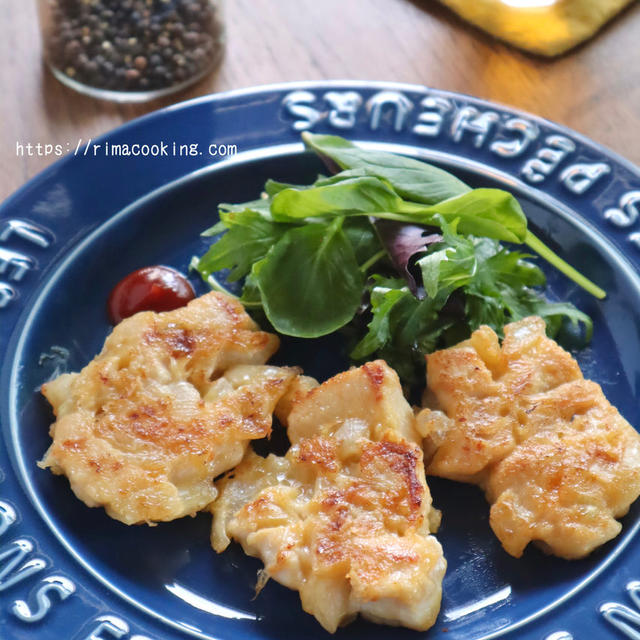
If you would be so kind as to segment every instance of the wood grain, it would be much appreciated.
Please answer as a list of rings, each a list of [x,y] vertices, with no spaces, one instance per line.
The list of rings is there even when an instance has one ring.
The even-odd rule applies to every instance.
[[[4,16],[0,29],[0,200],[8,195],[56,159],[51,157],[16,157],[16,142],[64,144],[75,139],[95,137],[126,121],[167,104],[211,92],[281,81],[335,79],[387,80],[414,83],[467,93],[523,109],[566,125],[590,137],[635,162],[640,163],[640,10],[637,2],[615,19],[593,40],[557,60],[547,60],[522,53],[469,26],[432,0],[227,0],[228,48],[219,70],[185,92],[145,105],[118,105],[81,96],[59,84],[41,63],[41,49],[35,2],[10,0],[3,4]]]

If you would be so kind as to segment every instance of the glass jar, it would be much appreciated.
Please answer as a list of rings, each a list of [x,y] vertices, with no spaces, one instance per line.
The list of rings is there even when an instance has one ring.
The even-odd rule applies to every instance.
[[[223,53],[225,32],[221,12],[222,0],[38,0],[45,58],[55,76],[65,84],[85,94],[122,102],[145,101],[180,90],[203,77],[219,63]]]

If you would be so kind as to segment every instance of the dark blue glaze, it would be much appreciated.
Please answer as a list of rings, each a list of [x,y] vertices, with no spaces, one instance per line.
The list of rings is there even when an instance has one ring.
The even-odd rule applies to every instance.
[[[640,189],[640,171],[628,163],[572,132],[542,120],[474,99],[415,86],[347,83],[274,86],[204,98],[163,110],[122,127],[96,143],[200,143],[203,149],[212,142],[238,144],[240,155],[222,163],[210,157],[123,159],[85,156],[65,158],[23,187],[0,207],[0,235],[10,219],[38,224],[52,242],[45,249],[14,233],[0,245],[33,257],[38,265],[13,284],[19,297],[0,309],[0,415],[3,443],[0,447],[0,503],[11,506],[20,517],[0,535],[0,555],[17,540],[28,540],[36,547],[27,558],[44,559],[46,568],[4,588],[0,561],[0,639],[5,640],[84,640],[106,614],[130,628],[120,636],[103,630],[103,638],[144,636],[156,640],[196,637],[232,640],[328,637],[314,619],[301,611],[297,594],[271,582],[255,600],[253,590],[260,562],[246,557],[236,545],[219,557],[208,544],[210,517],[205,514],[154,527],[127,527],[74,499],[65,480],[35,467],[48,445],[49,407],[36,390],[60,367],[78,371],[99,349],[109,329],[105,307],[109,291],[125,274],[145,265],[161,263],[186,271],[192,254],[201,254],[209,242],[197,235],[215,221],[215,204],[255,198],[267,176],[293,182],[310,180],[322,168],[314,157],[302,154],[294,115],[281,104],[292,91],[308,90],[320,106],[327,91],[357,91],[364,100],[352,130],[337,130],[324,118],[312,129],[379,144],[438,162],[475,186],[503,186],[519,196],[536,233],[608,292],[607,300],[599,303],[558,274],[548,272],[551,296],[570,300],[593,316],[596,329],[591,347],[576,354],[586,374],[601,384],[606,394],[636,428],[640,425],[640,253],[627,236],[631,229],[615,227],[602,217],[627,192]],[[575,640],[624,637],[597,611],[604,602],[617,602],[635,610],[624,587],[640,577],[640,504],[623,519],[623,534],[583,561],[569,562],[546,556],[531,547],[519,561],[505,554],[488,527],[488,506],[477,488],[431,478],[434,503],[445,515],[438,535],[448,560],[442,610],[435,628],[424,634],[357,621],[335,635],[355,640],[417,638],[471,640],[496,637],[541,640],[558,631],[570,632]],[[524,155],[509,159],[491,152],[489,139],[477,148],[470,133],[457,143],[451,134],[453,112],[447,116],[440,135],[421,139],[411,130],[416,118],[396,132],[393,127],[393,110],[386,109],[376,130],[364,104],[385,89],[407,96],[416,109],[425,96],[445,98],[458,111],[466,106],[497,113],[503,122],[515,115],[535,124],[541,132]],[[277,360],[304,366],[306,372],[323,380],[346,366],[339,338],[320,341],[285,340]],[[571,139],[576,150],[536,188],[522,179],[521,167],[554,133]],[[15,600],[25,600],[35,609],[37,588],[51,574],[72,578],[77,590],[63,602],[53,594],[53,606],[41,622],[25,623],[10,612]],[[605,162],[611,170],[582,195],[569,191],[558,177],[567,165]],[[51,347],[64,347],[68,357],[40,357],[55,354]],[[511,134],[496,124],[493,141]]]

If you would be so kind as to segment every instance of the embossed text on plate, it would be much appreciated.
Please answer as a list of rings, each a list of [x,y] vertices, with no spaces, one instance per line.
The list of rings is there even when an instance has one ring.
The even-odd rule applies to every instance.
[[[562,171],[560,178],[565,187],[574,193],[580,195],[586,192],[601,177],[611,172],[611,168],[608,164],[601,162],[588,164],[584,163],[573,164]]]
[[[606,210],[604,214],[605,219],[615,226],[621,228],[626,228],[634,225],[640,216],[640,190],[628,191],[620,197],[619,204],[619,208],[611,208]]]
[[[614,207],[607,209],[604,213],[604,218],[617,228],[628,228],[634,226],[638,221],[640,217],[640,190],[632,190],[626,192],[620,197],[618,207]],[[627,239],[637,248],[640,249],[640,231],[634,231],[628,235]]]
[[[16,600],[11,607],[12,612],[20,621],[33,623],[42,620],[52,607],[51,595],[56,593],[61,601],[66,599],[75,592],[76,588],[74,583],[66,577],[58,575],[51,575],[43,579],[40,584],[34,588],[28,600]],[[28,602],[34,602],[33,608]]]
[[[99,617],[95,619],[93,629],[86,635],[82,636],[83,640],[124,640],[126,636],[128,640],[153,640],[147,636],[136,634],[128,637],[130,628],[128,623],[116,615],[108,614]]]
[[[417,118],[417,123],[413,128],[413,133],[419,136],[430,137],[435,137],[440,134],[444,121],[445,115],[453,108],[451,103],[448,99],[437,97],[426,97],[420,103],[423,110],[419,114]]]
[[[31,576],[43,570],[47,565],[46,561],[39,557],[30,557],[35,549],[34,544],[29,540],[25,538],[19,538],[0,548],[0,592],[4,591]]]
[[[312,128],[321,118],[321,113],[312,106],[316,98],[314,94],[308,91],[293,91],[284,97],[282,104],[285,109],[290,115],[295,117],[292,127],[297,131],[303,131]]]
[[[393,115],[393,128],[396,132],[400,132],[404,127],[405,121],[408,115],[413,108],[413,102],[406,96],[402,93],[394,91],[381,91],[372,96],[367,103],[367,110],[370,115],[369,125],[372,130],[378,129],[382,121],[385,111],[390,111]]]
[[[31,540],[21,537],[0,546],[0,594],[20,584],[25,580],[39,573],[47,567],[47,560],[34,554],[35,546]],[[50,596],[57,592],[60,603],[76,591],[75,584],[69,579],[60,575],[51,575],[42,579],[36,584],[27,600],[16,599],[9,609],[13,615],[23,622],[30,623],[37,622],[43,619],[52,608],[54,603]],[[18,521],[18,514],[14,507],[7,502],[0,500],[0,538]]]
[[[574,142],[568,138],[564,136],[554,134],[545,138],[546,146],[538,150],[535,157],[527,161],[522,168],[521,172],[527,181],[537,184],[543,182],[558,166],[567,156],[575,151],[576,147]]]
[[[631,581],[626,586],[626,590],[635,607],[635,610],[623,604],[615,602],[608,602],[602,605],[599,610],[606,621],[631,640],[640,640],[640,581]]]
[[[362,102],[362,98],[359,93],[352,91],[342,92],[332,91],[324,94],[324,98],[332,107],[329,113],[328,119],[331,126],[340,129],[350,129],[355,126],[357,112]]]
[[[13,235],[17,236],[26,240],[43,248],[49,248],[51,241],[50,234],[42,228],[32,223],[21,220],[12,219],[5,222],[0,233],[0,241],[5,242]]]
[[[14,508],[9,504],[3,501],[0,501],[0,537],[4,534],[10,526],[16,522],[17,518],[17,514]]]
[[[0,225],[0,274],[4,279],[0,280],[0,309],[7,307],[17,296],[16,283],[20,282],[27,273],[37,267],[37,261],[31,256],[25,253],[23,247],[10,247],[1,245],[33,244],[42,249],[48,248],[53,240],[53,234],[47,230],[33,223],[17,219],[5,220]]]
[[[124,638],[129,632],[129,625],[122,619],[114,615],[104,615],[99,617],[95,621],[95,625],[91,630],[88,635],[84,636],[84,640],[110,640]]]
[[[467,131],[472,134],[473,143],[476,148],[481,148],[496,122],[499,122],[499,115],[493,111],[489,111],[481,112],[473,106],[467,106],[458,110],[454,118],[451,128],[452,139],[456,142],[460,142]]]
[[[513,134],[507,138],[495,141],[490,146],[491,151],[500,156],[508,158],[517,157],[524,153],[529,146],[539,135],[539,129],[535,124],[522,118],[517,117],[508,119],[502,127]]]

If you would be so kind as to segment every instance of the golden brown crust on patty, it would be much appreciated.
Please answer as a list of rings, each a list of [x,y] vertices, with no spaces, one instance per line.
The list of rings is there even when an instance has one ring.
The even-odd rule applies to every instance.
[[[67,476],[75,494],[89,506],[104,506],[109,515],[128,524],[171,520],[203,509],[216,497],[213,478],[239,463],[250,439],[262,438],[271,432],[272,413],[297,373],[293,370],[263,365],[278,347],[277,337],[260,331],[238,302],[219,293],[210,293],[175,311],[162,313],[144,312],[122,321],[109,335],[100,354],[79,373],[65,374],[41,387],[53,407],[57,418],[50,431],[53,442],[40,465]]]
[[[426,397],[430,407],[418,414],[417,423],[424,437],[429,474],[482,485],[491,504],[490,525],[509,554],[519,557],[529,542],[535,541],[547,551],[566,558],[581,558],[619,533],[621,526],[615,519],[625,514],[640,492],[640,436],[606,399],[598,384],[584,379],[574,358],[545,335],[545,323],[541,318],[531,317],[506,326],[502,346],[493,330],[482,326],[465,342],[427,357],[428,390]]]
[[[426,629],[434,624],[440,605],[442,579],[446,566],[440,545],[430,531],[430,524],[438,521],[425,480],[419,434],[415,431],[411,409],[403,397],[397,375],[379,360],[338,375],[292,402],[286,421],[293,445],[284,458],[271,455],[264,459],[251,452],[235,470],[219,483],[220,496],[213,504],[212,545],[221,553],[233,538],[241,543],[246,553],[262,558],[267,575],[300,593],[302,604],[330,633],[359,614],[377,622]]]

